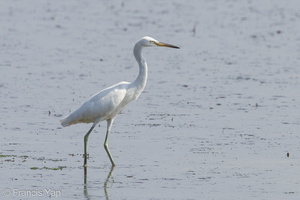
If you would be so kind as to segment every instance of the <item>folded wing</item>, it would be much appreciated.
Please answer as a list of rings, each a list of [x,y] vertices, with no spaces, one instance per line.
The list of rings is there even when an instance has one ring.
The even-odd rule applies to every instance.
[[[93,123],[98,122],[112,118],[116,116],[123,108],[123,101],[126,96],[128,84],[130,83],[126,82],[121,82],[117,84],[103,90],[93,96],[87,101],[80,106],[79,108],[69,115],[64,118],[60,123],[64,126],[68,126],[72,124],[83,123]]]

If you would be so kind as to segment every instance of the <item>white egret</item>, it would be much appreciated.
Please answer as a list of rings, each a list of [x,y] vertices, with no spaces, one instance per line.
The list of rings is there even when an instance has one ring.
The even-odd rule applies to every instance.
[[[107,121],[107,128],[106,135],[104,143],[104,147],[106,151],[111,162],[112,166],[116,166],[114,162],[108,147],[108,136],[115,118],[117,114],[121,112],[127,104],[133,100],[137,99],[144,89],[147,80],[148,70],[147,64],[145,59],[142,54],[143,47],[154,47],[158,46],[162,47],[179,48],[179,47],[158,41],[150,37],[144,37],[135,44],[133,51],[135,58],[139,65],[139,73],[135,81],[131,82],[121,82],[111,86],[97,93],[84,103],[76,110],[61,120],[62,127],[68,126],[73,124],[82,123],[93,123],[92,127],[89,130],[84,137],[84,166],[87,167],[87,146],[88,138],[91,132],[98,123],[105,120]]]

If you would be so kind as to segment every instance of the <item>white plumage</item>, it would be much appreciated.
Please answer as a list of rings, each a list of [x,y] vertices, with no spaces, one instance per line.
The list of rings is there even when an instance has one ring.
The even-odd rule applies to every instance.
[[[73,124],[82,123],[93,123],[103,121],[108,119],[113,118],[119,113],[120,113],[127,103],[129,103],[128,99],[134,99],[131,93],[128,89],[131,83],[125,82],[121,82],[99,92],[93,96],[87,101],[80,106],[79,108],[69,115],[62,120],[62,125],[65,127]]]

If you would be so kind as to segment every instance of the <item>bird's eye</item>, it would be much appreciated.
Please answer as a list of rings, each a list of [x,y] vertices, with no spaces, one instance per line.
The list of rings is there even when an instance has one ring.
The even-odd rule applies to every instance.
[[[150,43],[154,44],[155,43],[152,39],[150,42]]]

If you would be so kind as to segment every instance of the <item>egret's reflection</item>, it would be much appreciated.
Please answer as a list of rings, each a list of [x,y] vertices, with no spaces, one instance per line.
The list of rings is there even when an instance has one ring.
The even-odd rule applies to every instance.
[[[108,185],[110,181],[109,181],[112,175],[112,174],[114,167],[113,165],[110,170],[104,183],[104,190],[106,198],[106,200],[109,200],[108,190],[109,186]]]
[[[90,199],[88,194],[87,179],[87,167],[84,167],[84,195],[86,200],[89,200]]]
[[[107,200],[109,200],[108,190],[111,176],[112,176],[112,173],[114,169],[114,166],[112,166],[104,182],[104,186],[103,186],[106,199]],[[90,198],[90,196],[88,194],[87,177],[87,167],[84,167],[84,195],[86,200],[89,200]]]

